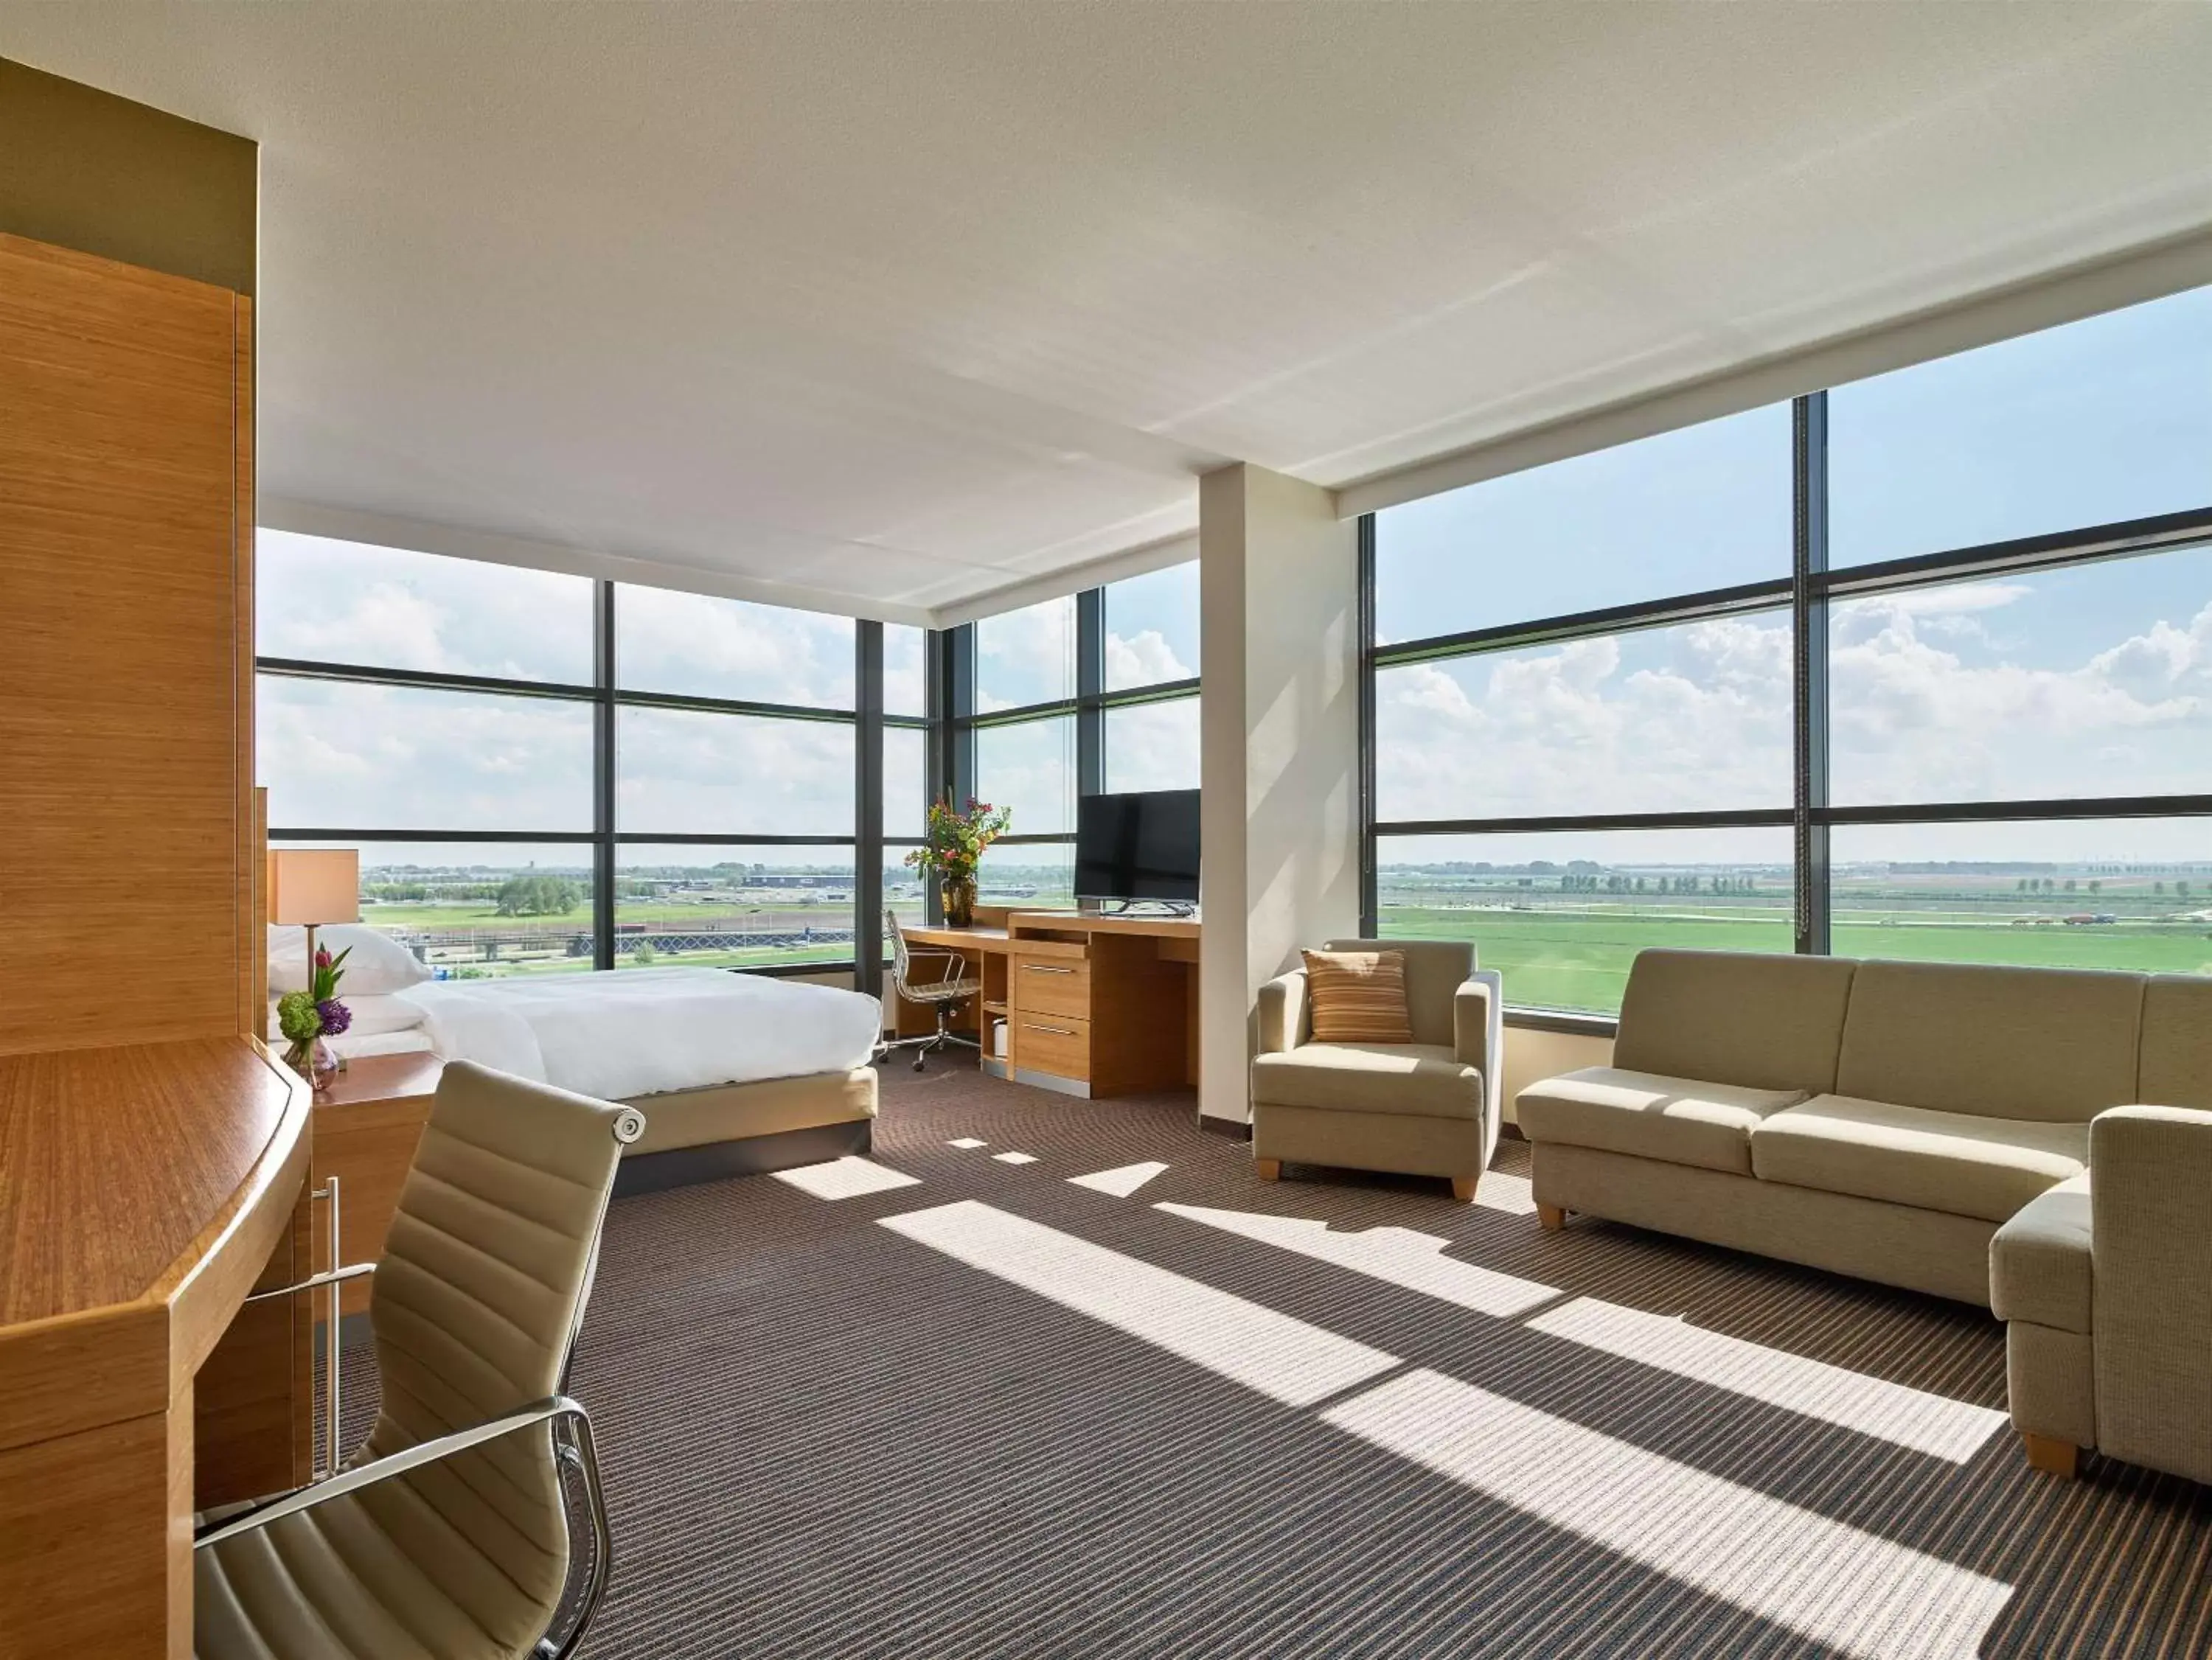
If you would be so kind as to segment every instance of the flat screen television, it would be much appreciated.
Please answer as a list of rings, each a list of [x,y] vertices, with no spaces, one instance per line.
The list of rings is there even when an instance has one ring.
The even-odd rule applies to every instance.
[[[1200,898],[1200,791],[1188,790],[1095,795],[1079,797],[1073,889],[1079,899],[1156,901],[1194,906]]]

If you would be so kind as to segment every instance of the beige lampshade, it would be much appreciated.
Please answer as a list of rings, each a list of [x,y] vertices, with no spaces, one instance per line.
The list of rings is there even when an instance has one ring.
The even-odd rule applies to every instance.
[[[356,850],[271,849],[268,852],[267,874],[268,921],[272,924],[317,925],[359,920],[359,857]]]

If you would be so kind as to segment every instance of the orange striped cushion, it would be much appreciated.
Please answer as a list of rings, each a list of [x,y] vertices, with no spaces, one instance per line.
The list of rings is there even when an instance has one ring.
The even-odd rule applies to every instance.
[[[1398,951],[1303,952],[1309,978],[1313,1042],[1409,1044],[1413,1041],[1404,978],[1404,954]]]

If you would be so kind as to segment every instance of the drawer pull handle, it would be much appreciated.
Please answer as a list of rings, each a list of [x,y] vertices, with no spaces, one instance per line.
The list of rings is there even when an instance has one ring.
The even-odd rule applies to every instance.
[[[1070,1029],[1037,1024],[1030,1021],[1028,1026],[1031,1031],[1073,1038],[1077,1034]]]
[[[1022,965],[1025,971],[1064,975],[1073,975],[1077,971],[1071,967],[1026,962]]]

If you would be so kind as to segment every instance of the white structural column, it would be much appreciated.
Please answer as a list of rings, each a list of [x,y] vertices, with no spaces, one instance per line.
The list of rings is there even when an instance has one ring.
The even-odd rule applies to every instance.
[[[1200,1112],[1210,1119],[1249,1121],[1249,1069],[1256,988],[1297,961],[1300,948],[1358,931],[1358,525],[1337,517],[1328,491],[1253,465],[1237,463],[1200,479],[1202,841],[1204,859]]]

